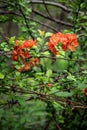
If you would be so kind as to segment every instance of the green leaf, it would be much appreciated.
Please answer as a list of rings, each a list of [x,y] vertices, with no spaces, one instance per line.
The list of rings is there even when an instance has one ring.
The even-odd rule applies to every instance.
[[[17,71],[15,74],[16,81],[17,80],[21,79],[20,78],[20,72]]]
[[[51,61],[52,63],[51,59],[47,58],[41,58],[40,63],[46,70],[51,68]]]
[[[49,56],[50,58],[50,53],[47,51],[43,52],[40,54],[44,56]]]
[[[18,69],[20,68],[20,65],[15,65],[15,68]]]
[[[0,75],[0,79],[4,79],[4,76],[1,72]]]
[[[6,42],[2,42],[0,45],[2,47],[4,47],[8,44]]]
[[[25,85],[24,84],[23,82],[19,82],[20,89],[21,88]]]
[[[87,84],[83,83],[80,83],[78,86],[79,89],[87,88]]]
[[[9,41],[10,44],[14,44],[15,36],[14,36],[10,38]]]
[[[38,42],[41,42],[42,40],[39,36],[37,39]]]
[[[53,69],[56,70],[61,70],[59,71],[66,70],[68,67],[68,61],[63,59],[57,59],[53,66]]]
[[[64,97],[71,97],[73,94],[70,92],[59,92],[55,94],[57,95],[55,96]]]
[[[53,104],[55,107],[55,109],[56,107],[58,111],[59,110],[64,108],[61,104],[57,102],[53,102]]]
[[[4,51],[8,51],[7,52],[11,50],[8,48],[4,48]]]
[[[50,69],[48,69],[46,73],[47,78],[48,77],[51,77],[52,75],[52,70]]]
[[[48,37],[52,35],[52,33],[48,32],[45,34],[45,37]]]
[[[76,81],[75,76],[74,76],[69,73],[69,75],[67,77],[68,80],[71,80]]]

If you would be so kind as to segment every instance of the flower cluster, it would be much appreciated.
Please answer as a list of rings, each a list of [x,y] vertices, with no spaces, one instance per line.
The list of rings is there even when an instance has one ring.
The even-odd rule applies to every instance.
[[[61,47],[65,52],[68,48],[70,51],[74,51],[74,48],[78,46],[78,44],[77,39],[75,34],[64,34],[59,32],[57,33],[52,35],[49,40],[48,45],[48,49],[55,55],[56,55],[60,52],[59,51],[58,47],[61,46]]]
[[[19,60],[25,65],[23,67],[19,68],[19,71],[26,70],[30,69],[29,68],[29,66],[32,66],[30,65],[35,66],[39,63],[39,59],[37,58],[32,58],[31,54],[29,54],[29,49],[32,47],[37,45],[36,41],[31,39],[32,40],[26,40],[22,41],[21,45],[20,42],[17,40],[15,43],[14,49],[12,53],[12,60],[15,61],[19,61]]]
[[[16,62],[18,61],[22,61],[20,62],[24,64],[21,64],[25,66],[22,66],[19,70],[19,71],[24,70],[28,70],[30,66],[33,66],[38,65],[39,61],[39,59],[37,58],[31,58],[33,57],[30,52],[30,50],[32,47],[37,45],[36,40],[29,39],[31,40],[23,40],[21,44],[21,41],[16,40],[14,48],[12,54],[12,60]],[[79,46],[78,45],[78,42],[75,34],[66,34],[58,32],[58,33],[52,35],[49,40],[48,45],[48,49],[55,55],[59,54],[59,52],[62,48],[63,51],[65,51],[69,49],[70,51],[74,51],[75,47]]]

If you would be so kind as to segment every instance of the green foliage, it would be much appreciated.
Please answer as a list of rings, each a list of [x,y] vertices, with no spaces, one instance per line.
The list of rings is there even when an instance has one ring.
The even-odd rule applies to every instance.
[[[13,36],[9,38],[6,36],[4,41],[3,36],[3,32],[1,28],[0,39],[0,129],[3,130],[45,130],[53,130],[57,129],[66,130],[74,130],[72,129],[78,130],[82,129],[86,130],[87,126],[87,121],[86,123],[87,115],[86,111],[87,107],[87,48],[87,28],[86,30],[87,22],[87,17],[85,11],[87,8],[86,4],[87,4],[86,0],[85,1],[79,0],[73,0],[75,1],[67,0],[59,0],[59,2],[70,8],[69,16],[69,20],[71,20],[73,24],[73,29],[62,29],[61,31],[64,33],[72,34],[73,32],[77,34],[79,45],[73,52],[67,51],[63,51],[60,44],[58,44],[59,54],[55,56],[51,52],[48,48],[48,42],[53,33],[39,28],[36,23],[30,20],[30,16],[32,15],[32,10],[30,5],[30,1],[21,0],[17,0],[13,1],[11,0],[1,1],[0,3],[6,6],[8,15],[1,15],[0,19],[0,23],[5,23],[10,20],[18,25],[19,31],[17,36]],[[14,48],[22,44],[25,40],[29,42],[28,39],[33,39],[37,42],[36,46],[32,46],[31,48],[24,48],[20,52],[20,49],[16,50]],[[18,54],[18,59],[14,61],[12,59],[12,55],[13,51]],[[25,69],[24,63],[29,62],[29,69]],[[41,10],[45,9],[36,4],[36,9]],[[33,62],[32,59],[38,58],[38,61]],[[19,43],[15,43],[16,39],[18,39]],[[30,58],[26,58],[28,54],[30,54]],[[21,15],[15,15],[15,13],[19,13]],[[20,70],[21,66],[23,68],[21,72]],[[24,53],[27,51],[27,54]],[[11,14],[8,13],[10,11]]]

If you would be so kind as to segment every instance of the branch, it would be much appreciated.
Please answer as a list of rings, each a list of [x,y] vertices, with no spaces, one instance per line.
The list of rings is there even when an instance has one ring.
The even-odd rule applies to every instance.
[[[30,30],[30,26],[28,24],[27,19],[21,7],[20,6],[20,11],[25,21],[27,29],[28,29],[28,32],[32,39],[34,40],[34,38],[31,31]]]
[[[73,25],[69,23],[63,21],[53,18],[50,17],[45,15],[45,14],[40,13],[39,11],[31,9],[33,10],[31,11],[38,15],[40,15],[40,16],[52,21],[66,26],[73,27]]]
[[[8,52],[8,53],[4,51],[1,51],[0,49],[0,56],[6,56],[8,59],[11,55],[11,52]]]
[[[38,11],[35,10],[31,10],[38,15],[39,15],[52,21],[66,26],[73,27],[73,25],[69,23],[64,22],[60,20],[58,20],[54,18],[50,18],[50,17],[43,14]],[[23,16],[15,12],[9,11],[4,12],[6,11],[0,11],[0,14],[5,14],[3,15],[9,14],[16,15],[21,17]],[[35,22],[36,20],[36,22],[46,26],[46,27],[50,27],[47,25],[42,23],[37,21],[37,20],[34,19]],[[49,28],[55,31],[58,31],[56,30],[55,29],[51,27]],[[27,17],[25,18],[29,20],[30,19],[34,20],[32,19],[34,18],[29,18]]]
[[[49,26],[49,25],[44,23],[32,18],[29,18],[39,24],[41,24],[41,25],[46,27],[54,31],[54,32],[58,32],[59,31],[51,26]]]
[[[52,1],[48,2],[50,1],[44,1],[45,2],[43,3],[43,1],[36,0],[31,0],[30,3],[32,4],[44,4],[45,3],[47,5],[55,6],[58,7],[67,12],[71,12],[72,11],[65,6],[61,4],[56,2],[50,2]]]
[[[53,27],[39,21],[30,17],[31,18],[27,17],[26,18],[26,19],[31,20],[39,24],[41,24],[41,25],[46,27],[54,31],[54,32],[58,32],[58,30],[54,28]],[[22,17],[22,15],[15,12],[9,11],[0,11],[0,14],[5,15],[15,15],[19,17]]]
[[[46,3],[45,4],[45,0],[43,0],[43,3],[46,10],[49,16],[52,17],[49,11]]]
[[[55,57],[48,56],[42,55],[44,56],[40,56],[37,58],[45,58],[56,59],[54,58],[58,59],[62,59],[70,61],[81,62],[87,62],[87,59],[82,60],[78,59],[73,59],[67,58]]]
[[[54,101],[61,104],[61,105],[65,105],[65,102],[67,105],[66,99],[65,98],[61,98],[57,96],[58,97],[52,96],[49,94],[42,93],[35,91],[30,91],[32,90],[27,91],[19,90],[14,91],[22,94],[33,94],[38,96],[38,98],[44,101],[48,101],[46,100],[50,101]],[[69,101],[71,101],[71,105],[69,105],[73,108],[76,108],[74,107],[82,109],[87,109],[87,105],[85,105],[79,102],[75,102],[71,100]]]
[[[74,22],[73,20],[74,27],[74,31],[76,34],[76,30],[78,27],[77,26],[78,22],[78,18],[81,6],[81,5],[83,1],[84,0],[81,0],[79,4],[78,5],[77,12],[74,18],[73,17]]]
[[[46,1],[43,3],[43,1],[37,0],[31,0],[30,3],[30,4],[44,4],[45,3],[47,5],[54,6],[60,8],[68,13],[73,12],[73,10],[69,9],[65,6],[57,2]],[[84,12],[80,11],[79,12],[79,13],[84,14]],[[74,12],[74,13],[78,13],[76,12],[78,11]]]

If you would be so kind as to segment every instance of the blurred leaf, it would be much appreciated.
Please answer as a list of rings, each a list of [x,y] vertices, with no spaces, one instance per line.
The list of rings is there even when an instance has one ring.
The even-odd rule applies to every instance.
[[[4,51],[8,51],[7,52],[11,50],[8,48],[4,48]]]
[[[4,74],[0,73],[0,79],[4,79]]]
[[[79,89],[87,88],[87,84],[83,82],[84,83],[80,83],[78,86]]]
[[[69,75],[67,77],[68,80],[71,80],[76,81],[75,76],[74,76],[69,73]]]
[[[48,32],[46,34],[45,32],[45,37],[48,37],[52,35],[52,33]]]
[[[52,70],[50,69],[48,69],[46,73],[46,75],[48,78],[52,76]]]
[[[53,69],[56,70],[62,70],[60,71],[65,70],[68,68],[68,61],[63,59],[56,59],[56,61],[53,65]]]
[[[10,44],[14,44],[15,38],[15,36],[14,36],[10,38],[9,41]]]
[[[73,93],[71,92],[59,92],[55,94],[56,96],[63,97],[72,97]]]
[[[51,59],[47,58],[41,58],[40,63],[45,69],[50,69],[51,67]]]

